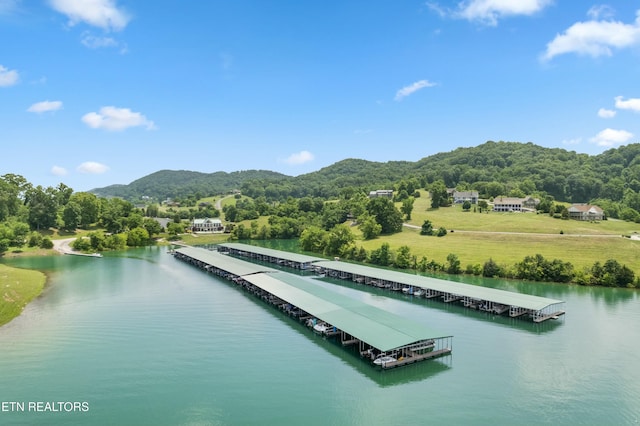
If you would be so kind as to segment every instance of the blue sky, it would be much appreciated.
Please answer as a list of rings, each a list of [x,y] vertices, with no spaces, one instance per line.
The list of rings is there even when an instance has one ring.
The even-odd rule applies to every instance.
[[[63,182],[78,192],[112,184],[125,184],[161,169],[208,172],[264,169],[295,175],[311,172],[346,158],[414,161],[436,153],[498,140],[525,142],[595,154],[610,148],[640,141],[640,2],[623,0],[596,3],[569,0],[367,1],[351,0],[316,2],[281,0],[136,1],[128,0],[0,0],[0,135],[1,147],[0,174],[19,173],[35,185],[54,186]]]

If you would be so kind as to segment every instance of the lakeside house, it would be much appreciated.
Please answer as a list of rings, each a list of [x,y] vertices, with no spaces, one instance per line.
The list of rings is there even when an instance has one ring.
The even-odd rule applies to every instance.
[[[369,194],[369,198],[384,197],[386,197],[392,199],[393,197],[393,190],[376,190],[374,191],[370,191]]]
[[[524,198],[514,197],[495,197],[494,202],[493,211],[500,212],[511,212],[534,211],[540,202],[539,199],[529,196]]]
[[[203,219],[193,219],[190,227],[192,232],[224,232],[224,226],[221,220],[217,218],[205,218]]]
[[[604,219],[604,213],[603,209],[598,206],[594,205],[582,204],[572,204],[568,209],[569,218],[571,219],[585,221],[598,221]]]
[[[452,195],[455,204],[460,204],[468,201],[472,204],[477,204],[479,196],[478,191],[454,191]]]

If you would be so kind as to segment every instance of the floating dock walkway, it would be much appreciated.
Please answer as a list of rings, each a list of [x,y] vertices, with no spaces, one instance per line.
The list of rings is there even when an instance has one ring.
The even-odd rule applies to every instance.
[[[451,350],[452,336],[438,333],[422,325],[314,284],[307,278],[242,260],[220,253],[200,248],[184,247],[173,251],[175,258],[194,265],[207,272],[229,280],[248,292],[275,306],[289,315],[296,318],[325,336],[335,336],[343,346],[358,345],[359,354],[380,368],[387,369],[449,354]]]
[[[239,243],[225,243],[219,245],[218,251],[287,266],[291,265],[300,269],[313,270],[319,274],[363,284],[405,293],[419,297],[436,298],[446,303],[460,303],[466,307],[496,314],[508,313],[510,317],[518,317],[529,318],[537,323],[552,319],[556,319],[565,314],[564,301],[542,297],[439,279],[340,261],[331,261],[324,259]]]

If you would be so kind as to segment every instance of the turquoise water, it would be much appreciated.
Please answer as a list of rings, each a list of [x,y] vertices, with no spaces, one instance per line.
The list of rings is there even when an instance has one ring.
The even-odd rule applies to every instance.
[[[236,425],[266,424],[349,425],[406,424],[635,424],[640,422],[640,367],[636,364],[640,353],[640,302],[636,291],[485,280],[486,285],[566,300],[567,315],[561,320],[537,324],[481,313],[422,299],[325,281],[317,283],[453,335],[453,355],[389,371],[379,372],[351,352],[319,337],[276,310],[223,281],[175,259],[162,248],[149,248],[108,255],[101,259],[64,256],[2,260],[7,264],[46,270],[51,280],[43,295],[26,308],[23,315],[0,329],[0,405],[0,424],[81,424]],[[88,410],[48,412],[28,410],[28,402],[84,402]],[[8,410],[10,401],[25,403],[25,410]]]

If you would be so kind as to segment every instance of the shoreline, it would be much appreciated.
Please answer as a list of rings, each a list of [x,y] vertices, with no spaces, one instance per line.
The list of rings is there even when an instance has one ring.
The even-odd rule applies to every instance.
[[[49,276],[44,272],[38,270],[21,268],[4,264],[0,264],[0,277],[4,286],[0,289],[0,328],[9,323],[21,315],[27,305],[37,298],[41,296],[45,290],[49,287],[50,281]],[[80,254],[72,249],[70,244],[75,238],[69,238],[53,240],[54,246],[52,249],[42,249],[34,251],[11,253],[5,253],[3,257],[11,258],[37,256],[46,256],[70,254]]]
[[[22,314],[26,306],[41,295],[49,283],[49,277],[44,272],[36,270],[19,268],[2,264],[0,264],[0,278],[2,278],[3,287],[0,294],[0,328]]]

